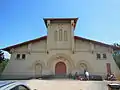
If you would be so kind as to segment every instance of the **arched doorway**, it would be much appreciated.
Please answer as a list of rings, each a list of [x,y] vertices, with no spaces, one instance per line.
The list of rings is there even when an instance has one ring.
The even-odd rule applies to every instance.
[[[87,67],[88,66],[84,63],[80,63],[79,68],[79,73],[82,74],[84,73],[84,70],[88,70]]]
[[[66,73],[66,64],[63,62],[58,62],[55,67],[55,74],[58,75],[65,75]]]
[[[36,77],[40,77],[42,74],[42,65],[39,63],[38,62],[35,66],[35,75]]]
[[[87,65],[84,63],[80,63],[80,70],[82,71],[87,70]]]

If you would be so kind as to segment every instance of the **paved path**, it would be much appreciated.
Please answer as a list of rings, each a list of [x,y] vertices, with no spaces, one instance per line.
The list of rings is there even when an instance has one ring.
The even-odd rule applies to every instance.
[[[30,88],[32,88],[32,90],[36,89],[37,90],[108,90],[108,86],[107,88],[108,83],[112,83],[111,82],[103,81],[85,81],[71,80],[38,80],[32,79],[34,80],[30,80],[26,81]],[[116,83],[120,83],[120,82],[116,81]]]

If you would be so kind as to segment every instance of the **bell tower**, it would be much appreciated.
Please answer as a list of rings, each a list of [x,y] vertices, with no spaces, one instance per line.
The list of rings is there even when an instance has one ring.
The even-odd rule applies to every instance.
[[[44,21],[47,28],[47,50],[48,52],[52,50],[72,50],[70,51],[74,52],[74,32],[78,18],[44,18]]]

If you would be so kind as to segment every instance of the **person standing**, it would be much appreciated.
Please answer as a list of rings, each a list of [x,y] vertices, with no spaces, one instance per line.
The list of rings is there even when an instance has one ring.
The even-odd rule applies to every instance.
[[[70,72],[69,74],[69,79],[71,79],[72,78],[72,74]]]
[[[78,73],[76,71],[75,75],[75,79],[78,79]]]
[[[86,73],[86,69],[84,69],[84,73],[85,81],[87,78]]]
[[[89,72],[86,70],[84,71],[86,79],[89,80]]]

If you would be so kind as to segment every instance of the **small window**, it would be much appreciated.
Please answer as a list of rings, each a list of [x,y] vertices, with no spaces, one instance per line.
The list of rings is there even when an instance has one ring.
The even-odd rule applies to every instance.
[[[16,59],[20,59],[20,54],[17,54]]]
[[[101,57],[101,55],[99,54],[97,54],[97,59],[100,59]]]
[[[103,59],[106,59],[107,58],[106,54],[103,54]]]
[[[25,54],[22,54],[22,59],[25,59]]]

